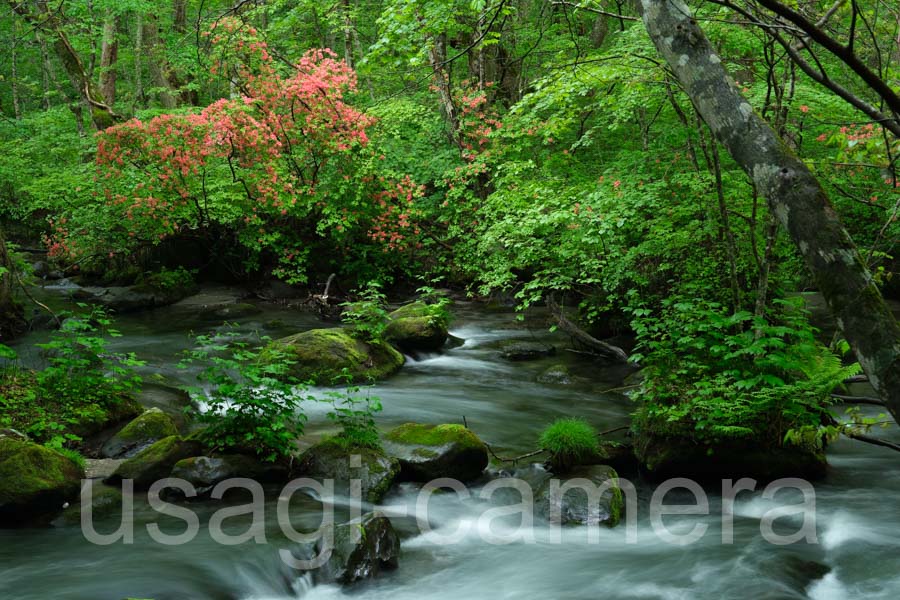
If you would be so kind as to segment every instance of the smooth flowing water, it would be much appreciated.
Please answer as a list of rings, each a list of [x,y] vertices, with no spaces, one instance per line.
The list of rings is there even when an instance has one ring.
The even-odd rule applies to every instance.
[[[98,546],[86,541],[78,525],[43,529],[0,531],[0,599],[120,600],[129,597],[163,600],[185,598],[251,600],[298,598],[417,599],[579,598],[800,598],[827,599],[900,597],[900,474],[896,452],[842,441],[829,448],[830,474],[815,486],[815,510],[804,516],[816,520],[816,541],[774,546],[761,535],[760,520],[774,506],[800,502],[788,493],[765,500],[760,491],[740,493],[735,505],[733,544],[723,544],[720,492],[709,488],[710,515],[670,515],[665,522],[671,531],[684,532],[699,524],[709,527],[700,540],[684,547],[669,544],[654,533],[646,509],[655,485],[636,480],[639,507],[635,542],[627,538],[625,525],[590,536],[587,527],[552,529],[536,521],[533,527],[513,528],[518,520],[497,519],[487,526],[481,516],[498,505],[478,497],[480,485],[470,486],[470,498],[447,492],[431,497],[427,519],[433,530],[424,532],[415,526],[417,488],[406,484],[386,498],[381,509],[392,516],[403,539],[400,569],[347,590],[334,585],[312,586],[309,578],[285,566],[277,551],[292,546],[277,523],[274,499],[267,503],[264,519],[255,532],[267,542],[224,546],[213,540],[205,528],[188,544],[169,546],[153,542],[145,526],[152,523],[173,534],[184,530],[184,522],[154,512],[138,494],[135,499],[133,543]],[[568,352],[534,362],[505,362],[490,344],[500,339],[531,338],[560,343],[537,322],[522,325],[511,315],[460,305],[451,332],[464,343],[441,354],[410,360],[399,374],[371,390],[385,405],[379,421],[386,428],[406,421],[466,423],[503,456],[533,450],[538,431],[560,415],[581,415],[601,429],[627,424],[630,405],[627,397],[610,389],[619,386],[626,372],[619,368],[599,369]],[[118,326],[125,335],[114,343],[114,349],[133,351],[149,363],[144,374],[160,373],[171,380],[188,383],[192,374],[175,368],[178,352],[192,345],[187,332],[208,333],[219,326],[188,311],[163,309],[120,319]],[[267,308],[262,314],[242,321],[237,330],[250,336],[255,330],[275,337],[319,325],[314,317],[291,310]],[[316,529],[322,507],[316,499],[297,494],[291,504],[290,521],[296,529]],[[580,377],[573,385],[543,385],[535,380],[543,368],[566,361]],[[325,405],[308,404],[312,436],[329,429]],[[249,516],[226,520],[227,532],[242,533],[252,525]],[[222,504],[199,503],[192,505],[204,524]],[[785,533],[798,530],[803,514],[778,520]],[[515,474],[527,480],[539,476],[540,467],[523,465]],[[119,519],[96,526],[103,533],[117,529]],[[878,434],[900,442],[896,427]],[[497,539],[518,532],[518,541]],[[443,541],[456,533],[456,544]],[[41,335],[23,341],[22,349]],[[666,500],[678,504],[676,493]]]

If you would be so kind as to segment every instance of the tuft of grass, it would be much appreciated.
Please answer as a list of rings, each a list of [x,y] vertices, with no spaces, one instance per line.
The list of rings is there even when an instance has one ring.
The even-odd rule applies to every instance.
[[[540,448],[550,454],[549,465],[554,472],[565,472],[583,460],[599,452],[598,432],[592,426],[582,419],[578,418],[561,418],[556,420],[541,432],[538,442]]]

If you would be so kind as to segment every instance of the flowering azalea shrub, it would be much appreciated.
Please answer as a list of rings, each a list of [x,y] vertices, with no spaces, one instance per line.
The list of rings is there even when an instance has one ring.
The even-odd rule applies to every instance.
[[[50,253],[76,259],[88,255],[111,257],[181,234],[222,235],[223,230],[235,236],[244,250],[248,269],[271,263],[275,274],[292,283],[305,281],[308,255],[318,243],[337,251],[368,242],[397,252],[416,245],[415,202],[422,190],[409,176],[396,179],[377,174],[379,160],[370,152],[368,131],[375,120],[352,106],[346,97],[356,90],[356,74],[329,50],[314,49],[306,52],[290,72],[281,72],[255,31],[227,18],[209,32],[213,75],[222,74],[237,85],[232,97],[217,100],[199,112],[164,114],[144,122],[136,118],[98,133],[96,162],[98,206],[54,223],[55,233],[49,241]]]

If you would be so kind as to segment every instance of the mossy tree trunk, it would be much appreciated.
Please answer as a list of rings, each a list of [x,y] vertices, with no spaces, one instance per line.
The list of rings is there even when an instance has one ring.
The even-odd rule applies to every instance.
[[[5,239],[2,229],[0,229],[0,341],[5,341],[21,332],[24,322],[22,316],[22,309],[15,300],[13,294],[13,265],[8,253]]]
[[[705,122],[766,198],[771,211],[786,230],[804,258],[842,333],[853,349],[865,373],[895,419],[900,423],[900,327],[889,310],[849,235],[843,227],[823,188],[805,164],[789,150],[771,127],[756,114],[727,73],[721,60],[682,0],[639,0],[638,5],[645,26],[657,49],[679,80]]]

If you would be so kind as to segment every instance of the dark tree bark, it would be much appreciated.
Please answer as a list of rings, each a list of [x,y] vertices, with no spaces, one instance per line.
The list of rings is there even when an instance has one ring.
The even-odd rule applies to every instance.
[[[119,17],[108,9],[104,22],[101,50],[99,83],[104,99],[109,106],[113,106],[115,102],[117,77],[118,41]]]
[[[0,343],[22,332],[25,324],[22,315],[22,310],[13,297],[13,266],[7,251],[6,242],[2,229],[0,229]]]
[[[895,419],[900,423],[900,327],[889,310],[849,235],[843,227],[824,190],[803,161],[789,151],[770,126],[753,111],[725,70],[723,64],[682,0],[639,0],[639,6],[644,24],[658,50],[674,72],[706,123],[767,200],[770,210],[785,228],[803,256],[843,335],[850,344],[869,380]]]
[[[143,16],[141,36],[143,46],[152,85],[156,88],[158,101],[165,109],[173,109],[177,107],[178,100],[166,73],[168,66],[164,50],[159,41],[159,25],[156,15],[149,14]]]

